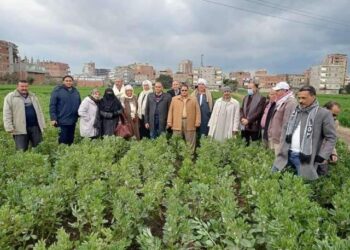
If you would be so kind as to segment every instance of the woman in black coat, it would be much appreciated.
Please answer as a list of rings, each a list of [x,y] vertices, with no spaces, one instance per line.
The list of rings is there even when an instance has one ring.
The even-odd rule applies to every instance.
[[[100,103],[99,108],[101,120],[101,135],[104,136],[109,136],[114,135],[114,131],[118,123],[119,119],[119,115],[123,113],[123,108],[119,100],[114,94],[112,88],[107,88],[105,91],[104,95]]]

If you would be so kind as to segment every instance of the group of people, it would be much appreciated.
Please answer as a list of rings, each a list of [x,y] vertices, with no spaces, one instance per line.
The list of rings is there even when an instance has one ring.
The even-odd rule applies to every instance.
[[[340,104],[333,102],[326,104],[326,108],[320,107],[316,97],[316,90],[311,86],[302,87],[298,92],[296,98],[288,83],[284,82],[279,83],[271,89],[267,98],[260,94],[258,84],[252,80],[247,86],[247,94],[243,99],[242,105],[232,97],[232,90],[228,87],[222,87],[222,97],[214,102],[206,80],[200,78],[194,91],[190,94],[189,86],[176,81],[172,82],[172,89],[165,93],[162,82],[156,82],[153,87],[152,81],[146,80],[142,83],[142,91],[137,97],[131,85],[124,86],[122,79],[117,79],[112,88],[107,88],[102,98],[98,89],[93,89],[90,94],[81,101],[79,91],[73,86],[74,78],[68,75],[63,78],[63,84],[54,88],[51,94],[50,103],[50,117],[51,125],[59,128],[59,143],[72,144],[74,140],[74,131],[79,118],[80,136],[94,139],[105,136],[115,136],[118,124],[128,122],[132,137],[136,139],[149,138],[153,139],[166,132],[182,136],[191,147],[193,153],[201,137],[208,136],[220,142],[236,137],[240,132],[247,145],[252,141],[262,141],[263,145],[274,151],[276,157],[271,171],[281,171],[287,166],[294,168],[297,174],[309,179],[316,179],[319,175],[327,172],[327,162],[336,162],[337,158],[335,149],[336,137],[336,117],[340,111]],[[37,97],[32,92],[28,91],[28,82],[19,80],[16,90],[10,93],[5,97],[3,114],[5,130],[12,134],[18,150],[27,150],[30,143],[35,148],[42,140],[42,133],[45,127],[45,119]]]

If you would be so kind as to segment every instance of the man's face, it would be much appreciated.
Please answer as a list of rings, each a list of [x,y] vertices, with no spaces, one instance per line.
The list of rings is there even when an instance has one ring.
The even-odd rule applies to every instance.
[[[229,91],[224,91],[223,96],[224,99],[230,99],[231,95],[231,92]]]
[[[277,96],[277,92],[275,90],[271,90],[269,93],[269,98],[271,102],[274,102],[276,100]]]
[[[150,88],[148,84],[144,84],[146,85],[143,85],[143,89],[144,91],[148,91]]]
[[[119,88],[121,88],[123,84],[123,80],[118,79],[118,80],[115,81],[115,85]]]
[[[28,83],[19,82],[17,85],[17,89],[20,94],[22,94],[26,95],[28,92],[28,85],[29,87]]]
[[[154,87],[155,91],[156,94],[160,94],[163,90],[163,88],[162,84],[158,83],[156,83]]]
[[[285,90],[281,89],[279,91],[278,89],[275,93],[277,94],[275,94],[277,99],[282,97],[285,93]]]
[[[203,83],[199,83],[198,86],[198,91],[200,92],[204,92],[206,87],[205,86]]]
[[[249,83],[247,86],[248,89],[252,89],[255,94],[257,89],[254,83]]]
[[[309,91],[300,91],[298,94],[298,100],[301,107],[304,108],[308,107],[314,102],[316,97],[311,95]]]
[[[174,81],[172,84],[172,89],[175,90],[179,89],[180,85],[178,81]]]
[[[341,111],[339,107],[337,105],[333,105],[333,106],[330,111],[331,111],[334,118],[335,119],[336,119],[338,115],[339,115]]]
[[[66,77],[63,81],[63,83],[66,87],[71,88],[73,85],[73,79],[69,77]]]
[[[183,97],[187,97],[188,95],[188,88],[186,87],[182,87],[181,90],[181,96]]]

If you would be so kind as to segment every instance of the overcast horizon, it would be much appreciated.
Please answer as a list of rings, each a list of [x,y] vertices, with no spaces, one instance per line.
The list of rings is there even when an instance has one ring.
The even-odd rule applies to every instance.
[[[186,59],[192,60],[194,67],[200,66],[201,53],[204,55],[204,64],[221,67],[224,72],[247,70],[267,69],[270,74],[289,73],[302,73],[311,66],[319,64],[328,53],[337,53],[350,54],[350,18],[347,14],[350,5],[347,0],[339,0],[335,2],[310,0],[306,3],[300,0],[279,2],[275,0],[215,0],[211,1],[199,0],[154,0],[104,1],[78,0],[74,1],[62,0],[1,0],[0,11],[0,40],[10,41],[18,45],[20,56],[43,60],[49,60],[69,63],[72,73],[81,73],[83,64],[91,61],[95,62],[97,68],[111,68],[138,62],[151,64],[158,70],[170,68],[176,72],[179,61]]]

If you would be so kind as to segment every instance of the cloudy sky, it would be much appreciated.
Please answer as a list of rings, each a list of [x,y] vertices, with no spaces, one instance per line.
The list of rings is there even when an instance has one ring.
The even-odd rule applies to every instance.
[[[350,5],[348,0],[287,0],[283,1],[271,0],[175,0],[31,0],[0,0],[0,40],[12,41],[18,45],[21,56],[65,62],[69,64],[73,73],[80,73],[84,62],[94,61],[97,68],[106,68],[138,62],[147,62],[159,69],[171,68],[176,71],[178,62],[184,59],[191,59],[195,66],[199,66],[201,54],[204,54],[204,64],[222,67],[225,72],[263,68],[272,73],[297,73],[302,72],[311,65],[318,64],[327,53],[341,53],[350,54]]]

